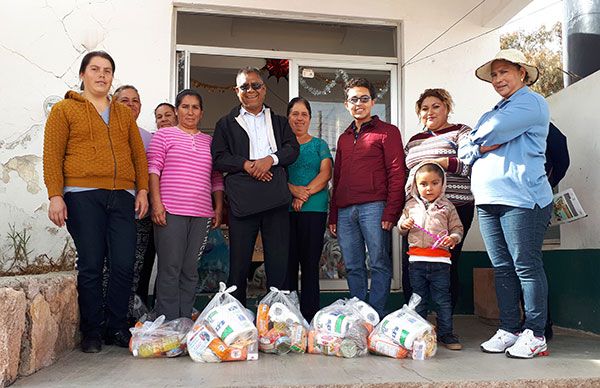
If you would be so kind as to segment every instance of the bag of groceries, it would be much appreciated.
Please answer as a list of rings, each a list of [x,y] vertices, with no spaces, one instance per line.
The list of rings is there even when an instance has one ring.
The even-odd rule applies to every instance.
[[[165,316],[161,315],[155,320],[136,323],[135,327],[130,328],[132,335],[129,347],[133,356],[143,358],[168,357],[175,357],[186,352],[186,335],[193,325],[193,321],[188,318],[179,318],[165,323]]]
[[[298,307],[296,292],[279,290],[275,287],[271,287],[269,292],[260,302],[257,309],[256,322],[259,340],[258,349],[266,353],[285,354],[289,352],[304,353],[306,350],[308,329],[309,325],[303,317]]]
[[[413,294],[410,299],[408,305],[404,305],[401,309],[387,315],[376,327],[369,337],[369,349],[372,353],[400,359],[410,356],[416,360],[423,360],[431,358],[436,354],[437,348],[437,340],[434,328],[429,322],[421,317],[415,310],[421,301],[421,297],[417,294]]]
[[[355,298],[348,300],[338,300],[330,305],[318,311],[313,318],[308,336],[308,353],[315,354],[333,355],[339,357],[352,358],[368,354],[367,337],[373,329],[374,324],[378,323],[379,317],[373,308],[366,303]]]
[[[225,284],[221,282],[218,291],[194,323],[192,328],[187,335],[188,352],[193,360],[199,362],[209,362],[258,360],[258,332],[253,322],[255,317],[237,300],[230,293],[236,290],[236,286],[226,288]]]

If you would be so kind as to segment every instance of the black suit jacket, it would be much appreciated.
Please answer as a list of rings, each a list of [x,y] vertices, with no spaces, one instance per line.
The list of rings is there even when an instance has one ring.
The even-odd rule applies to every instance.
[[[553,187],[557,186],[560,180],[565,176],[570,163],[569,155],[566,136],[551,122],[549,126],[549,132],[547,138],[547,146],[545,154],[546,158],[545,168],[549,183]]]
[[[235,119],[240,113],[240,105],[217,122],[211,148],[214,169],[225,173],[225,191],[228,197],[232,211],[237,216],[243,216],[253,214],[279,206],[285,205],[291,201],[291,195],[288,189],[286,167],[295,161],[299,153],[299,145],[285,117],[277,115],[271,111],[271,118],[275,141],[277,148],[275,154],[279,160],[278,164],[272,167],[273,179],[269,182],[261,182],[248,175],[243,168],[245,161],[249,160],[249,137],[245,131]]]

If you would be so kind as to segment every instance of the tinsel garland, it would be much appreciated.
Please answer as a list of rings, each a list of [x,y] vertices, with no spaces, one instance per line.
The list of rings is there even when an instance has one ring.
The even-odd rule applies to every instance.
[[[226,86],[214,85],[205,83],[195,80],[192,79],[191,82],[192,87],[197,88],[202,88],[207,90],[210,92],[214,92],[223,93],[227,91],[233,91],[236,85]]]
[[[350,77],[347,72],[342,69],[337,69],[335,73],[334,79],[330,81],[325,79],[326,80],[321,80],[327,83],[325,85],[321,90],[309,85],[303,77],[299,77],[299,84],[306,90],[310,93],[315,96],[323,96],[331,93],[333,89],[337,84],[340,79],[343,83],[343,85],[347,84],[350,79]],[[389,78],[381,88],[377,94],[376,99],[382,98],[389,90]],[[320,77],[314,77],[318,79]]]

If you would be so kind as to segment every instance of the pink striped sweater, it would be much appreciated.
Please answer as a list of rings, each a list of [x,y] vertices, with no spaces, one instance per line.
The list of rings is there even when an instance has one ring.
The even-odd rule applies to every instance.
[[[158,130],[153,136],[147,153],[149,172],[158,175],[160,179],[160,193],[162,202],[167,212],[177,215],[209,218],[214,216],[211,194],[224,189],[222,174],[212,169],[211,147],[212,137],[202,133],[192,135],[185,132],[176,127],[166,127]]]

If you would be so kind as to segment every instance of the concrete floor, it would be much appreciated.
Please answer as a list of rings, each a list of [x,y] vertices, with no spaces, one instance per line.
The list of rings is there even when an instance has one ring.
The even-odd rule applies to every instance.
[[[484,354],[479,349],[479,343],[493,334],[496,329],[471,316],[457,316],[455,320],[456,331],[463,343],[464,349],[458,352],[440,348],[435,358],[426,361],[400,360],[370,355],[355,359],[343,359],[318,355],[287,355],[281,356],[261,354],[258,361],[215,364],[201,364],[192,362],[189,357],[170,359],[135,359],[126,349],[106,346],[100,354],[84,354],[77,350],[71,352],[52,366],[15,382],[14,387],[134,387],[138,386],[177,387],[199,386],[214,387],[235,386],[258,387],[284,387],[299,386],[342,387],[348,386],[369,387],[416,386],[455,387],[503,387],[507,386],[566,387],[600,387],[600,336],[590,335],[557,329],[555,337],[549,344],[550,356],[526,360],[509,359],[503,355]]]

